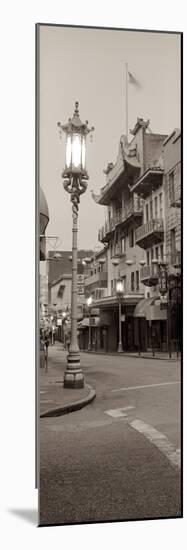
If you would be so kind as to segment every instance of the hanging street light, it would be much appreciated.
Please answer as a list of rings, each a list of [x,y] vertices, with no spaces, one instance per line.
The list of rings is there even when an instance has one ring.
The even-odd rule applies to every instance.
[[[118,299],[119,307],[119,339],[117,352],[119,353],[123,353],[122,339],[121,324],[121,304],[124,293],[124,289],[123,280],[120,278],[119,278],[116,283],[116,295]]]
[[[65,125],[58,122],[57,127],[58,125],[61,135],[62,131],[66,134],[66,145],[65,168],[62,174],[64,188],[70,195],[70,199],[72,203],[73,226],[72,229],[72,278],[71,301],[71,338],[67,360],[67,366],[64,377],[64,387],[69,388],[80,388],[84,387],[84,378],[80,364],[80,356],[77,338],[77,230],[78,212],[80,199],[80,195],[86,191],[87,187],[88,174],[86,170],[86,138],[89,132],[93,132],[94,128],[88,128],[88,120],[84,123],[80,121],[78,106],[78,102],[76,102],[73,117],[68,119],[68,121]]]

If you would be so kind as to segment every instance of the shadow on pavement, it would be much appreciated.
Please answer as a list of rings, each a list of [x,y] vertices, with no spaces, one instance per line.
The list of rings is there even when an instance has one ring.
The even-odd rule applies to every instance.
[[[33,524],[36,526],[38,526],[38,513],[37,509],[9,509],[8,512],[9,513],[13,515],[18,516],[19,518],[24,520],[28,522],[29,523]]]

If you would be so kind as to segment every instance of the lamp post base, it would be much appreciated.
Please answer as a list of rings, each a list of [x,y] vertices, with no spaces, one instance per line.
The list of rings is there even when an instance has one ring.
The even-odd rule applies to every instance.
[[[123,350],[122,343],[119,343],[118,346],[117,352],[119,353],[123,353]]]
[[[82,371],[80,367],[80,355],[76,353],[72,354],[73,353],[69,354],[67,358],[67,362],[68,362],[66,370],[64,374],[64,388],[70,388],[79,389],[84,387],[84,377]]]

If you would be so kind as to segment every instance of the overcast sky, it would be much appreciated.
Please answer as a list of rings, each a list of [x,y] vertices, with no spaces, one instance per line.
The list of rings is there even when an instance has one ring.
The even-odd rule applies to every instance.
[[[150,120],[150,125],[153,132],[168,134],[175,127],[180,127],[180,64],[180,36],[176,34],[77,28],[40,26],[40,184],[44,191],[48,202],[50,218],[46,234],[59,236],[59,249],[71,249],[72,214],[69,195],[64,190],[61,176],[65,160],[65,136],[60,140],[57,125],[58,120],[64,123],[73,115],[75,100],[79,101],[80,117],[82,121],[88,120],[95,128],[92,142],[87,137],[87,151],[86,162],[90,180],[86,193],[81,196],[79,211],[79,221],[78,248],[94,248],[97,243],[98,230],[105,222],[105,207],[95,204],[91,196],[91,188],[97,193],[105,183],[105,176],[103,170],[110,161],[115,163],[121,134],[125,134],[125,63],[128,62],[128,69],[141,84],[140,89],[129,83],[129,128],[133,128],[138,116]]]

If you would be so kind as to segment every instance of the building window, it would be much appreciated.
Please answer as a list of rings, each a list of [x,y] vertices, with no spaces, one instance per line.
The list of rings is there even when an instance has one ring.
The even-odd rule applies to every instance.
[[[176,232],[174,227],[170,232],[171,244],[171,253],[175,252],[176,250]]]
[[[147,265],[149,265],[149,251],[146,252],[147,258]]]
[[[130,247],[134,247],[134,230],[132,229],[129,233],[129,245]]]
[[[149,215],[148,204],[146,204],[145,209],[145,221],[148,222],[149,220]]]
[[[151,199],[150,204],[150,220],[154,219],[153,218],[153,202]]]
[[[175,198],[174,183],[174,172],[171,172],[169,175],[169,205],[170,205],[174,202]]]
[[[123,279],[123,283],[124,293],[126,293],[126,276],[123,276],[122,279]]]
[[[159,195],[159,202],[160,216],[161,220],[163,217],[163,196],[161,192]]]
[[[160,245],[160,258],[162,262],[163,260],[163,245],[164,244]]]
[[[126,242],[125,238],[122,238],[121,243],[121,250],[122,254],[124,254],[126,250]]]
[[[111,280],[111,295],[113,295],[113,280]]]
[[[140,270],[136,271],[136,289],[138,292],[139,288],[139,271]]]
[[[155,254],[157,261],[159,257],[159,249],[157,246],[155,249]],[[162,244],[162,246],[163,246],[163,245]]]
[[[135,288],[134,287],[135,285],[134,272],[131,272],[131,291],[134,291]]]
[[[152,247],[151,252],[151,262],[154,258],[154,250]]]
[[[158,217],[158,197],[155,197],[154,202],[154,209],[155,213],[154,216],[156,220]]]

